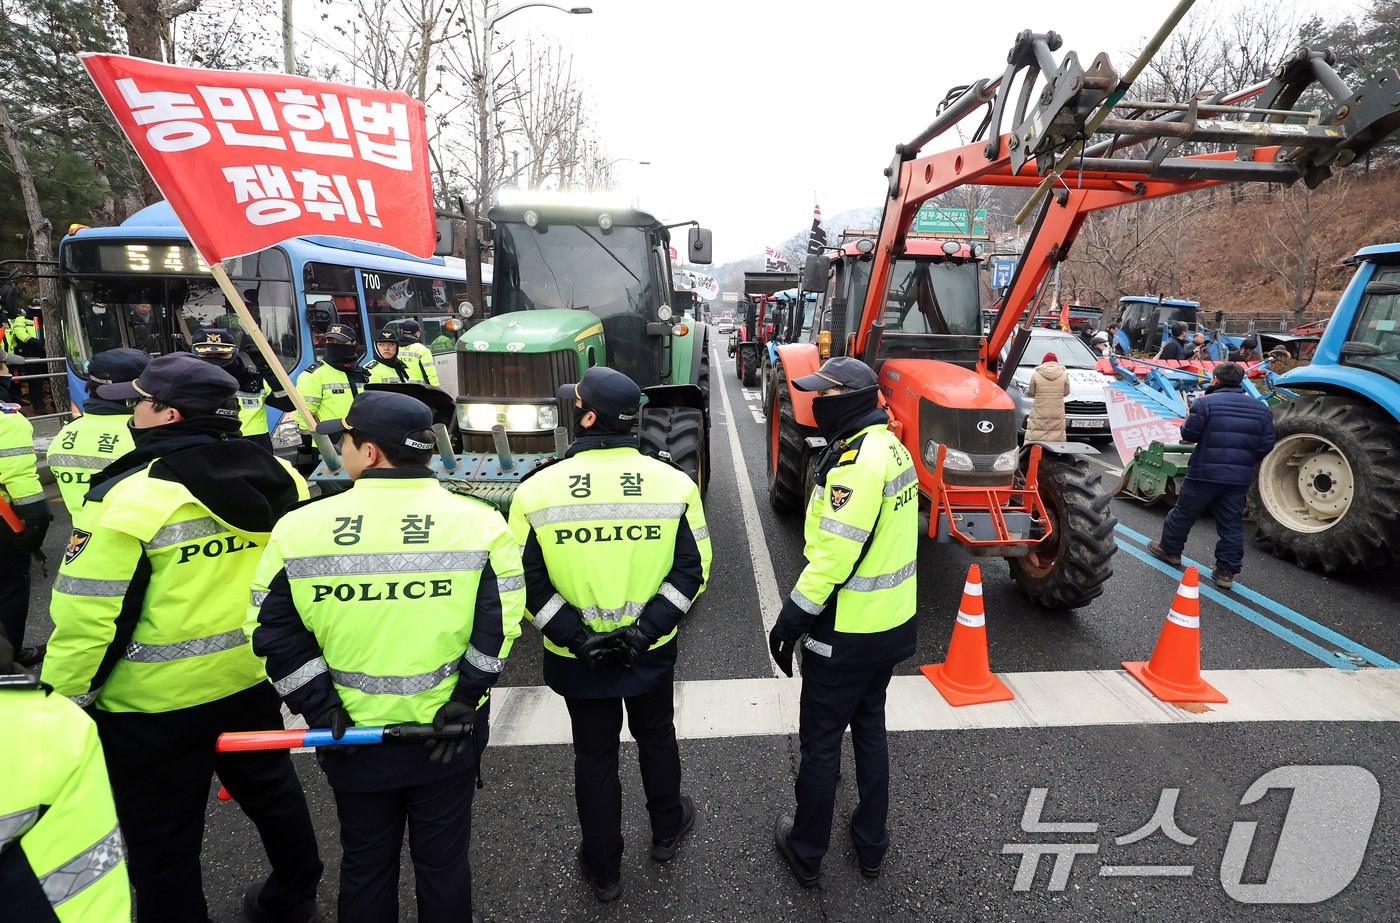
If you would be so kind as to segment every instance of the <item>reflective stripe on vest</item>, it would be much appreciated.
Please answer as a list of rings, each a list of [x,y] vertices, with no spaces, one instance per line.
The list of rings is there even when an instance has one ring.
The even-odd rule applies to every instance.
[[[115,828],[95,844],[62,865],[38,879],[43,891],[51,906],[56,907],[96,882],[124,860],[124,847],[119,827]]]
[[[148,550],[164,548],[193,540],[226,533],[227,529],[210,516],[162,526],[145,545]]]
[[[114,459],[110,457],[105,457],[69,454],[51,454],[46,457],[50,468],[74,468],[88,470],[103,470]]]
[[[709,531],[708,526],[704,526],[693,531],[692,537],[697,543],[701,541],[709,538]]]
[[[486,655],[469,645],[465,654],[465,658],[471,665],[484,672],[493,673],[499,673],[503,671],[505,660]]]
[[[126,580],[106,580],[74,577],[70,575],[60,573],[55,583],[55,591],[78,596],[107,597],[120,597],[125,595],[130,583]]]
[[[855,526],[847,524],[835,519],[824,517],[820,519],[819,530],[858,542],[863,543],[869,539],[872,533],[868,530],[861,529]]]
[[[641,615],[645,607],[645,603],[630,601],[617,608],[604,608],[597,606],[587,606],[579,612],[584,620],[599,620],[613,622],[620,622],[627,617],[637,617]]]
[[[894,572],[870,576],[856,576],[851,578],[843,585],[841,589],[857,592],[872,592],[893,588],[915,575],[917,568],[917,561],[908,564]]]
[[[41,813],[37,807],[24,809],[14,813],[0,816],[0,851],[4,850],[8,845],[22,836],[36,823]]]
[[[797,606],[805,612],[812,615],[819,615],[823,610],[825,604],[816,602],[807,598],[795,588],[794,588],[789,597]]]
[[[534,616],[533,622],[536,628],[542,630],[562,608],[566,601],[556,592]]]
[[[330,674],[335,683],[372,695],[394,695],[407,696],[416,695],[430,690],[458,671],[459,658],[453,660],[430,672],[404,676],[385,676],[331,669]]]
[[[804,635],[802,642],[802,646],[807,650],[822,657],[831,658],[833,653],[833,649],[831,644],[817,641]]]
[[[0,449],[0,458],[36,454],[36,449],[31,445],[19,446]]]
[[[124,660],[139,663],[161,663],[235,649],[249,643],[248,638],[240,628],[217,634],[169,644],[147,644],[134,641],[128,644],[123,655]]]
[[[23,496],[17,496],[12,498],[12,505],[22,505],[35,502],[40,501],[45,499],[45,494],[41,491],[34,494]]]
[[[279,695],[284,697],[298,689],[317,676],[328,672],[328,666],[323,657],[319,656],[307,662],[285,677],[279,680],[275,680],[273,684],[276,691]]]
[[[86,708],[92,704],[100,690],[100,686],[99,689],[86,693],[69,697],[73,702],[81,708]]]
[[[335,554],[288,558],[283,564],[289,579],[412,573],[482,570],[490,559],[487,551],[442,551],[438,552],[410,552]]]
[[[270,593],[268,590],[252,590],[250,593],[250,601],[253,607],[260,608]]]
[[[526,516],[531,526],[535,528],[559,522],[597,521],[602,520],[677,519],[685,514],[688,506],[684,503],[622,503],[575,504],[547,507],[528,512]]]
[[[497,583],[498,591],[502,593],[524,589],[525,586],[524,577],[521,575],[498,578]]]
[[[894,478],[886,482],[883,489],[883,496],[888,497],[896,496],[904,489],[917,481],[917,474],[912,467],[906,469]]]
[[[678,589],[668,582],[663,582],[659,589],[658,594],[676,606],[683,614],[688,613],[693,601]]]

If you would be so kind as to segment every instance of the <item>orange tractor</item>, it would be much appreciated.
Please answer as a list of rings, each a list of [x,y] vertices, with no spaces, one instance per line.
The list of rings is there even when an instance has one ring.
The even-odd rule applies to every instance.
[[[1078,443],[1019,443],[1013,403],[1005,390],[1030,337],[1029,321],[1048,272],[1067,255],[1089,213],[1229,182],[1305,183],[1314,186],[1400,129],[1400,74],[1390,69],[1355,91],[1333,70],[1329,53],[1300,48],[1267,81],[1234,93],[1208,95],[1180,104],[1124,99],[1142,60],[1122,79],[1102,53],[1086,69],[1072,51],[1057,62],[1058,34],[1020,33],[1002,76],[950,92],[933,123],[908,144],[899,145],[887,173],[888,193],[878,237],[855,240],[809,260],[802,287],[822,292],[810,342],[778,346],[774,385],[767,405],[769,501],[780,510],[800,510],[811,487],[813,463],[822,449],[808,395],[789,385],[833,354],[859,357],[876,370],[893,429],[915,459],[931,539],[961,543],[975,555],[1006,557],[1015,583],[1032,601],[1050,608],[1081,608],[1102,593],[1116,549],[1109,493],[1085,458],[1096,450]],[[1039,212],[1011,284],[993,308],[991,331],[983,333],[979,248],[965,241],[911,237],[908,229],[923,202],[966,184],[1035,188]],[[968,117],[987,110],[972,144],[921,157],[921,148]],[[1304,92],[1332,97],[1322,116],[1294,107]],[[1019,82],[1011,131],[1001,133]]]

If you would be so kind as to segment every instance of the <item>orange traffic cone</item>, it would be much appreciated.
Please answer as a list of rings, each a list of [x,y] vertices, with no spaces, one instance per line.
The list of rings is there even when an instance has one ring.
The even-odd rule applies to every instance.
[[[1228,699],[1202,679],[1200,672],[1199,594],[1197,568],[1191,565],[1185,572],[1149,662],[1123,662],[1122,666],[1157,698],[1164,702],[1225,703]]]
[[[978,564],[971,564],[945,662],[921,667],[921,671],[952,706],[959,706],[1013,700],[1015,695],[990,671],[980,570]]]

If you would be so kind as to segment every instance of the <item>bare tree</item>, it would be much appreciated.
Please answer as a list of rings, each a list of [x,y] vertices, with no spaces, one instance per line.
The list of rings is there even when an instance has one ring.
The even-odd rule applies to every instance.
[[[1286,308],[1292,311],[1296,320],[1300,320],[1316,294],[1323,250],[1317,234],[1342,207],[1348,191],[1347,176],[1343,173],[1335,176],[1323,193],[1299,183],[1282,191],[1276,198],[1267,223],[1268,237],[1254,247],[1252,254],[1254,262],[1274,276],[1283,292]]]

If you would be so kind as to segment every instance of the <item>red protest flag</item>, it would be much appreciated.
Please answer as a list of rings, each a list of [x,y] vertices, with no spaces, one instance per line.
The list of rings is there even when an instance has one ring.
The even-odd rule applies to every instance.
[[[401,93],[345,86],[276,73],[254,73],[178,67],[140,58],[91,53],[82,55],[84,65],[125,134],[200,253],[211,262],[262,250],[286,239],[309,235],[331,235],[385,244],[420,257],[431,257],[435,243],[435,215],[428,161],[424,104]]]

